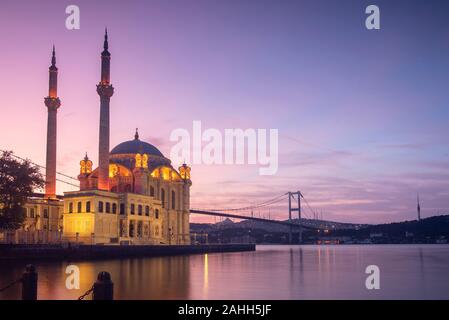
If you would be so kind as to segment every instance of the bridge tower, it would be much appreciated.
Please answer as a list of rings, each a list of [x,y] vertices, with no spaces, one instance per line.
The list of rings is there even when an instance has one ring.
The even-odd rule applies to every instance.
[[[292,222],[292,193],[290,192],[288,192],[288,196],[289,210],[289,221],[290,225]],[[292,244],[292,225],[291,225],[289,227],[289,243]]]
[[[301,197],[303,197],[300,191],[296,191],[298,192],[288,192],[289,206],[289,223],[292,223],[292,212],[297,211],[298,211],[298,223],[301,224]],[[298,239],[300,245],[302,242],[302,228],[300,225],[298,229],[299,232]],[[291,245],[292,241],[292,231],[293,227],[294,226],[290,225],[289,232],[289,242]],[[295,194],[297,198],[297,208],[292,208],[292,199],[295,199]]]
[[[298,218],[299,224],[301,224],[301,199],[302,195],[299,190],[298,192],[297,190],[297,194]],[[300,226],[298,230],[299,234],[298,235],[298,243],[301,244],[302,244],[302,227]]]

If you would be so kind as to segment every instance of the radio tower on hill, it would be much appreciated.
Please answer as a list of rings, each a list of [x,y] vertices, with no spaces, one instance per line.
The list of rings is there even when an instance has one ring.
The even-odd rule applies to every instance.
[[[422,220],[421,219],[421,209],[419,197],[419,192],[417,195],[417,207],[418,221]]]

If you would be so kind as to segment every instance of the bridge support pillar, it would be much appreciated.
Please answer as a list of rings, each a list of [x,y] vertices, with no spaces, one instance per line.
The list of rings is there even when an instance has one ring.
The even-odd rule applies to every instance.
[[[300,191],[296,191],[298,192],[288,192],[289,208],[289,221],[290,225],[289,232],[289,243],[292,244],[292,230],[293,226],[291,225],[292,223],[292,211],[298,211],[298,243],[302,245],[302,240],[301,211],[301,199],[302,195]],[[297,204],[298,208],[292,209],[292,198],[294,199],[295,194],[297,197]]]
[[[298,243],[301,244],[302,244],[302,237],[301,214],[301,199],[302,195],[299,190],[298,192],[297,190],[297,194],[298,216],[299,221],[298,221],[300,225],[298,231]]]
[[[290,225],[289,230],[289,244],[292,244],[292,224],[291,226],[292,220],[292,205],[291,201],[293,194],[290,192],[288,192],[288,196],[289,212],[289,221]]]

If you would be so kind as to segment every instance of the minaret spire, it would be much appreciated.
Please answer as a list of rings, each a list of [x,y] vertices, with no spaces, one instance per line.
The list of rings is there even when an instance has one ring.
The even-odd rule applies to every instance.
[[[107,27],[105,27],[105,31],[104,42],[104,50],[107,51],[109,47],[108,46],[108,36]]]
[[[57,83],[58,69],[56,66],[56,59],[55,46],[53,45],[51,62],[51,66],[49,68],[49,97],[53,98],[57,98]]]
[[[101,55],[101,78],[100,82],[97,86],[97,92],[100,97],[100,116],[99,139],[99,156],[98,185],[98,189],[109,191],[109,167],[110,123],[110,99],[114,93],[114,89],[110,82],[110,63],[111,55],[108,49],[108,36],[107,29],[105,29],[104,45],[104,49]]]
[[[52,56],[51,65],[52,67],[56,67],[56,60],[55,49],[55,45],[53,45]]]
[[[110,81],[110,59],[111,55],[109,51],[108,52],[109,47],[108,40],[108,36],[107,29],[105,29],[104,43],[103,47],[104,49],[101,55],[102,64],[101,65],[101,84],[108,85],[109,85]]]
[[[61,104],[57,94],[57,83],[58,69],[56,66],[56,61],[55,46],[53,45],[51,64],[49,68],[49,95],[44,99],[48,112],[47,128],[46,165],[45,188],[45,198],[52,199],[56,198],[56,169],[57,147],[57,111]]]

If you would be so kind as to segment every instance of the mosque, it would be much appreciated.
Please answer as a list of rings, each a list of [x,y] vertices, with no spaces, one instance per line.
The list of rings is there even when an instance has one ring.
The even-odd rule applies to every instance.
[[[109,51],[108,36],[106,29],[104,40],[104,49],[101,54],[101,78],[96,90],[100,98],[99,148],[98,167],[94,169],[93,163],[86,155],[80,162],[80,169],[78,177],[80,187],[78,191],[65,192],[63,196],[56,196],[56,164],[57,110],[62,105],[57,93],[57,81],[58,71],[54,47],[49,71],[49,95],[44,99],[48,111],[45,195],[30,198],[26,205],[26,222],[23,231],[34,231],[32,242],[67,241],[88,244],[111,244],[134,245],[148,244],[159,245],[190,244],[189,214],[191,181],[190,176],[190,168],[185,163],[176,170],[171,163],[155,146],[140,139],[137,129],[133,139],[119,144],[110,150],[110,101],[115,90],[110,81],[110,69],[111,55]],[[50,234],[57,234],[56,238]]]

